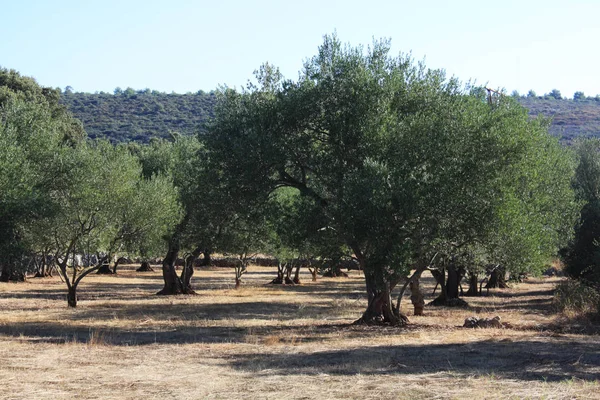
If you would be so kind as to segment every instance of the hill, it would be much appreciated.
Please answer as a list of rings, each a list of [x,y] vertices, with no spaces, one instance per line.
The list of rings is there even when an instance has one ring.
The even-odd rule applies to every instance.
[[[215,93],[202,91],[192,94],[169,94],[148,90],[136,91],[132,89],[121,90],[117,89],[114,94],[104,93],[77,93],[66,90],[62,95],[61,100],[77,118],[81,120],[89,136],[93,138],[106,137],[115,142],[130,141],[147,142],[154,137],[168,138],[173,132],[188,135],[203,131],[204,124],[212,117],[216,98]],[[531,117],[541,115],[552,118],[550,133],[567,143],[580,136],[589,137],[600,137],[600,97],[579,100],[561,99],[545,96],[543,97],[519,97],[518,101],[528,110]]]
[[[521,105],[528,109],[531,116],[541,115],[552,118],[552,122],[549,130],[551,134],[560,137],[562,141],[567,143],[580,136],[587,137],[600,137],[600,102],[598,98],[581,100],[546,98],[531,98],[526,97],[518,99]]]
[[[116,90],[115,94],[103,93],[76,93],[66,90],[61,97],[61,101],[83,124],[88,135],[93,138],[106,137],[115,142],[132,141],[147,142],[154,137],[168,137],[173,133],[179,133],[185,135],[190,135],[202,130],[204,125],[212,115],[216,97],[214,92],[207,93],[200,91],[193,94],[168,94],[150,90],[136,91],[128,89],[124,91]]]

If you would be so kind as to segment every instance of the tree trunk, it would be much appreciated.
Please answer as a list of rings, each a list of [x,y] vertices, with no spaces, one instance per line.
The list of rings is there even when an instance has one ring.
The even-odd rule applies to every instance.
[[[212,262],[211,253],[209,250],[206,250],[202,252],[203,256],[203,258],[199,265],[202,266],[207,266],[211,265]]]
[[[497,288],[504,289],[509,287],[506,282],[505,277],[505,271],[503,267],[498,266],[492,270],[489,281],[485,287],[488,289],[493,288]]]
[[[469,305],[464,300],[459,298],[459,292],[460,280],[462,279],[460,271],[452,262],[447,267],[442,269],[441,271],[437,270],[431,270],[432,274],[441,288],[441,292],[439,296],[432,301],[429,305],[437,306],[441,306],[464,307]],[[448,277],[446,281],[446,269],[448,273]]]
[[[46,254],[47,253],[43,252],[42,253],[38,267],[37,271],[34,277],[47,277],[52,275],[49,272],[49,267],[47,263],[47,259]]]
[[[12,268],[5,265],[4,265],[0,273],[0,282],[7,282],[11,281],[16,282],[22,282],[26,281],[26,273],[16,271]]]
[[[408,322],[408,318],[393,307],[391,296],[392,285],[384,279],[377,279],[375,273],[383,273],[378,270],[372,271],[363,268],[365,275],[366,286],[368,297],[368,304],[367,308],[360,319],[354,322],[358,324],[377,324],[406,325]],[[377,280],[384,282],[383,285],[377,285]]]
[[[287,263],[283,264],[280,261],[278,264],[278,268],[277,277],[270,282],[272,284],[294,284],[292,280],[290,279],[288,274],[289,268]]]
[[[477,296],[481,293],[478,292],[478,276],[476,273],[470,272],[469,275],[469,288],[465,296]]]
[[[191,279],[194,273],[194,265],[197,259],[201,253],[201,249],[196,249],[186,257],[180,279],[182,283],[183,293],[186,294],[195,294],[195,292],[192,288],[191,283]]]
[[[164,286],[162,290],[157,293],[159,295],[174,295],[183,293],[183,285],[175,269],[175,265],[180,249],[178,240],[176,239],[171,241],[167,254],[163,260],[162,267]]]
[[[436,282],[436,289],[438,286],[441,288],[441,292],[439,296],[433,301],[434,306],[435,305],[440,302],[445,304],[447,297],[445,268],[442,268],[442,270],[432,269],[430,271]],[[435,287],[433,293],[435,295]]]
[[[302,264],[300,262],[296,267],[293,282],[295,284],[299,284],[301,283],[299,277],[300,269],[302,266]]]
[[[124,259],[123,257],[119,257],[114,264],[112,271],[113,274],[117,274],[117,269],[119,265]]]
[[[459,289],[460,277],[458,272],[454,263],[450,263],[447,268],[447,273],[448,275],[446,283],[446,300],[453,299],[457,299],[459,296]]]
[[[422,316],[425,304],[424,297],[420,289],[420,283],[418,278],[410,282],[411,297],[410,298],[414,308],[414,316]]]
[[[104,274],[108,275],[113,274],[113,270],[111,269],[109,264],[105,263],[107,264],[102,264],[102,265],[96,272],[96,274]]]
[[[68,289],[67,300],[69,308],[70,307],[76,307],[77,305],[77,301],[76,286],[70,286]]]
[[[143,261],[138,269],[136,269],[136,272],[151,272],[155,271],[153,269],[150,265],[148,261]]]

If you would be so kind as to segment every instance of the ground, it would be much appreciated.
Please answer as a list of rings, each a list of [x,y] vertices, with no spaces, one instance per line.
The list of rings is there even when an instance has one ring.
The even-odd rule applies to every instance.
[[[600,337],[594,330],[554,314],[551,307],[552,289],[558,278],[532,278],[507,290],[493,290],[485,297],[468,298],[470,309],[425,308],[425,317],[411,316],[409,299],[402,300],[411,323],[407,328],[352,326],[366,306],[364,280],[359,271],[351,271],[349,278],[324,278],[312,283],[307,271],[301,277],[304,284],[297,286],[266,285],[277,274],[274,268],[250,267],[241,289],[234,290],[234,270],[220,268],[198,269],[193,279],[198,296],[167,297],[153,295],[163,287],[160,273],[136,273],[133,266],[127,266],[116,276],[89,276],[80,284],[78,308],[67,309],[65,284],[57,278],[30,279],[27,283],[0,283],[0,398],[11,399],[204,399],[301,399],[336,398],[385,399],[580,398],[600,398]],[[501,329],[462,329],[465,317],[473,316],[498,317],[512,326]],[[427,277],[423,288],[432,300],[433,280]]]

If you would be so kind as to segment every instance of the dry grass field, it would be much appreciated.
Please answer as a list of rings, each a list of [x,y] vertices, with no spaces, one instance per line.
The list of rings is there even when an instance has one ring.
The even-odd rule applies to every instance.
[[[353,271],[348,278],[322,278],[314,284],[308,274],[302,276],[303,285],[288,287],[265,285],[275,276],[275,269],[252,267],[244,277],[244,287],[235,291],[233,270],[211,268],[198,270],[193,279],[198,296],[162,297],[153,295],[163,286],[160,273],[135,273],[132,265],[117,276],[88,276],[80,286],[78,309],[67,309],[65,285],[57,278],[33,279],[21,284],[0,283],[0,399],[251,399],[314,399],[318,398],[395,399],[480,399],[487,398],[600,399],[600,336],[587,326],[553,314],[550,305],[555,278],[531,279],[503,291],[491,291],[488,296],[469,299],[470,309],[426,308],[424,317],[412,317],[407,299],[404,304],[412,324],[406,328],[351,326],[366,306],[364,281],[359,272]],[[462,329],[464,318],[475,315],[489,317],[498,315],[512,327],[501,329]],[[427,277],[424,288],[431,299],[432,280]]]

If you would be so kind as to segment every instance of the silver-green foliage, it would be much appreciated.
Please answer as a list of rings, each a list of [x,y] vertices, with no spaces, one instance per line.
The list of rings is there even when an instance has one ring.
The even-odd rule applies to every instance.
[[[263,68],[258,76],[260,82],[240,92],[228,89],[221,92],[215,120],[207,140],[227,179],[241,191],[269,192],[283,186],[293,187],[320,205],[323,213],[322,228],[335,232],[339,243],[349,246],[365,268],[368,287],[384,290],[407,273],[415,261],[437,247],[453,249],[468,244],[480,244],[491,257],[511,265],[522,263],[529,266],[550,255],[567,231],[572,217],[573,196],[569,186],[572,164],[556,141],[550,138],[543,123],[530,120],[525,110],[507,95],[488,100],[481,88],[466,86],[438,70],[429,70],[405,56],[391,57],[387,41],[376,42],[369,48],[344,46],[335,37],[326,37],[317,55],[307,61],[297,81],[281,80],[273,67]]]

